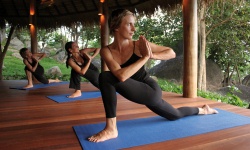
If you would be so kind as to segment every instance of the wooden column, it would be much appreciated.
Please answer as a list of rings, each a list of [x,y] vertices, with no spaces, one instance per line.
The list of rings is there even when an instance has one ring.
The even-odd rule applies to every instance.
[[[36,0],[30,0],[30,24],[29,22],[30,28],[31,44],[31,52],[33,53],[37,53],[37,44],[38,46],[37,37],[37,30],[36,15]]]
[[[101,33],[101,47],[103,47],[109,44],[109,36],[108,19],[108,15],[109,17],[108,10],[108,0],[100,0],[101,5],[100,5],[102,10],[102,14],[100,14],[100,22],[101,30],[100,35]],[[102,71],[107,70],[107,67],[105,63],[101,60],[101,69]]]
[[[197,96],[197,70],[198,52],[198,40],[197,19],[197,0],[183,0],[183,18],[184,38],[184,66],[183,87],[183,97],[192,98],[198,97]]]

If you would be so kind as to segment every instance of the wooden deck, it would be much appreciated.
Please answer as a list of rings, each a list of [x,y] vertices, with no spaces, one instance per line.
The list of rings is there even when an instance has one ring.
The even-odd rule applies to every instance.
[[[94,98],[90,100],[70,102],[68,103],[57,103],[47,98],[48,95],[63,94],[67,94],[73,92],[67,85],[63,85],[33,90],[21,90],[9,89],[10,86],[26,85],[26,81],[20,81],[6,80],[0,82],[0,150],[7,150],[41,149],[50,150],[54,149],[73,150],[80,150],[81,147],[73,130],[72,126],[76,125],[97,123],[105,121],[104,111],[101,98]],[[176,149],[196,150],[200,149],[205,150],[246,150],[250,148],[250,125],[246,125],[237,127],[199,135],[163,142],[142,146],[130,148],[134,150],[138,149],[149,150],[155,149],[160,150],[178,150]],[[163,92],[163,98],[176,107],[185,106],[201,106],[206,103],[213,107],[219,108],[225,110],[250,117],[250,110],[201,98],[189,99],[191,98],[184,98],[180,95],[172,93]],[[154,116],[156,115],[144,106],[129,101],[118,95],[117,120],[124,120]],[[82,83],[82,91],[92,91],[97,89],[90,84],[90,83]]]

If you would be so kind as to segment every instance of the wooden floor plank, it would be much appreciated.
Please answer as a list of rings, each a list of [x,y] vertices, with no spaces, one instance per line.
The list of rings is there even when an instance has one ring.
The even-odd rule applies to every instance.
[[[71,93],[74,91],[68,88],[67,84],[56,86],[58,87],[49,87],[41,89],[31,90],[22,90],[8,89],[12,86],[22,86],[26,84],[25,80],[5,80],[0,82],[0,134],[0,150],[6,150],[45,149],[80,150],[81,147],[75,134],[72,127],[76,125],[97,123],[104,122],[105,120],[104,110],[101,97],[88,100],[65,103],[57,103],[47,98],[48,95],[67,94]],[[136,147],[128,148],[129,149],[138,150],[166,149],[175,150],[179,149],[196,150],[214,150],[223,149],[242,150],[249,149],[250,137],[250,125],[241,126],[204,134],[173,140]],[[182,95],[168,92],[163,92],[163,99],[167,101],[175,107],[188,106],[201,106],[208,103],[210,106],[250,117],[250,110],[202,98],[183,98]],[[125,120],[150,117],[156,115],[143,105],[136,104],[127,100],[118,94],[117,119],[120,120]],[[91,83],[82,83],[82,91],[96,91],[97,89]]]

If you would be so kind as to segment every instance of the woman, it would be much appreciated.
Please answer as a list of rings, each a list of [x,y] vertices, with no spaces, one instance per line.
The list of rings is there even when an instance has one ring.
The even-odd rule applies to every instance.
[[[27,48],[21,48],[19,52],[23,59],[23,63],[25,64],[25,69],[24,69],[28,80],[28,84],[23,88],[32,88],[33,86],[32,75],[40,82],[44,84],[48,84],[54,82],[59,82],[61,81],[57,79],[55,80],[51,79],[47,79],[44,75],[44,69],[39,63],[39,61],[43,59],[46,56],[45,53],[36,53],[32,54]]]
[[[130,11],[123,9],[119,9],[112,12],[109,22],[110,33],[114,36],[114,41],[109,45],[103,48],[100,53],[102,58],[105,62],[109,70],[101,73],[99,77],[99,82],[106,114],[106,125],[104,129],[98,133],[88,138],[89,141],[95,142],[99,142],[118,137],[118,132],[116,124],[116,109],[117,101],[116,92],[117,92],[129,100],[144,105],[157,114],[169,120],[175,120],[186,116],[202,114],[211,114],[218,113],[216,110],[212,109],[207,105],[205,105],[201,108],[193,107],[187,107],[175,108],[162,99],[162,92],[160,88],[144,69],[144,64],[150,59],[154,59],[167,60],[175,57],[175,53],[171,48],[157,45],[146,40],[145,37],[141,36],[138,41],[133,41],[132,37],[135,31],[135,17]]]
[[[80,88],[81,80],[81,76],[85,78],[91,82],[95,87],[99,88],[99,81],[98,83],[99,72],[98,68],[94,66],[91,62],[94,57],[98,54],[99,54],[100,49],[98,48],[87,48],[80,50],[79,49],[78,43],[70,41],[72,42],[68,42],[65,44],[65,48],[67,53],[67,58],[66,65],[67,69],[70,65],[71,69],[71,73],[70,82],[69,88],[71,88],[75,89],[75,92],[69,96],[67,97],[72,98],[73,98],[81,96],[81,86]],[[94,53],[91,55],[90,57],[90,53]]]

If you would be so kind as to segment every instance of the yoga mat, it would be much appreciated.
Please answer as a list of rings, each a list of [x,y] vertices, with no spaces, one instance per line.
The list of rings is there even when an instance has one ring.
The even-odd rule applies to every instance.
[[[68,102],[79,100],[84,100],[94,98],[101,97],[101,92],[99,91],[97,92],[82,92],[82,95],[80,97],[72,98],[70,98],[66,97],[70,95],[71,94],[66,94],[58,95],[46,96],[50,99],[55,101],[59,103]]]
[[[9,87],[10,89],[25,90],[32,90],[36,89],[49,87],[54,86],[62,85],[65,84],[69,84],[69,82],[67,81],[63,81],[61,82],[57,82],[46,84],[41,83],[37,84],[34,84],[32,88],[23,88],[23,86],[21,87],[22,86],[14,87]]]
[[[73,126],[75,132],[81,145],[82,149],[87,150],[110,150],[127,148],[137,146],[170,140],[191,136],[206,133],[220,130],[234,127],[243,125],[250,124],[250,117],[240,115],[219,109],[218,108],[219,114],[207,115],[200,115],[185,117],[181,119],[174,121],[169,121],[161,117],[153,117],[122,121],[118,121],[117,125],[119,134],[118,138],[113,139],[102,142],[96,143],[90,142],[86,139],[94,134],[99,132],[105,127],[105,123],[93,124]]]

